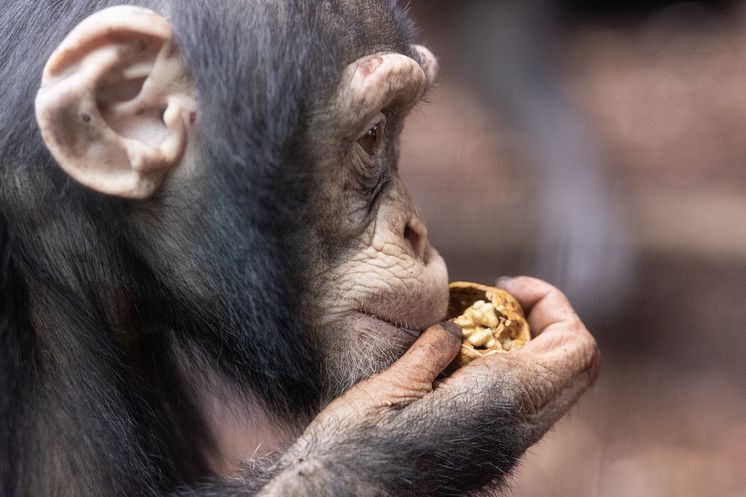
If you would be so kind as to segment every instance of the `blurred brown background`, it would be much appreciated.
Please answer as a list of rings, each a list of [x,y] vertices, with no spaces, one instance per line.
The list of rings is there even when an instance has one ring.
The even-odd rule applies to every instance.
[[[746,496],[746,2],[600,2],[529,0],[514,2],[495,0],[412,0],[412,11],[421,29],[420,37],[441,61],[441,82],[407,124],[400,171],[425,213],[432,240],[448,261],[451,278],[490,282],[498,275],[528,273],[546,278],[568,293],[601,345],[604,362],[598,385],[524,459],[511,494],[517,497]]]

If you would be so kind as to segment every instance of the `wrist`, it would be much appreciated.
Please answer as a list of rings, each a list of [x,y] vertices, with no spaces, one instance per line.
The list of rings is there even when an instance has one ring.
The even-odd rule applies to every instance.
[[[387,495],[382,490],[368,484],[362,476],[328,459],[323,461],[319,459],[299,458],[289,461],[284,461],[283,468],[263,489],[259,497],[284,497],[288,496],[301,497],[335,497],[346,496],[375,497]]]

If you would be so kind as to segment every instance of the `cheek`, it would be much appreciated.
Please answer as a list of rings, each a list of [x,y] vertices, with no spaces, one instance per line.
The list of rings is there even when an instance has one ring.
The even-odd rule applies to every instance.
[[[448,277],[444,261],[434,249],[430,249],[426,263],[411,256],[407,248],[399,242],[385,240],[389,237],[380,237],[370,246],[363,249],[354,257],[333,270],[324,300],[326,317],[333,320],[338,315],[348,311],[363,310],[395,322],[407,322],[418,328],[423,328],[441,319],[446,314]]]
[[[406,238],[406,228],[413,219],[420,222],[414,206],[403,189],[394,186],[382,203],[373,222],[348,239],[336,231],[333,236],[325,236],[323,230],[314,230],[312,237],[323,248],[311,254],[315,261],[304,300],[303,320],[324,358],[322,366],[334,392],[340,392],[358,380],[380,370],[398,358],[413,343],[420,331],[445,317],[448,299],[448,276],[444,261],[434,249],[427,247],[425,257],[416,257],[412,244]],[[338,250],[328,250],[327,246],[345,239]],[[327,223],[327,230],[335,230],[334,221]],[[338,213],[336,227],[341,224]],[[426,239],[424,227],[421,235]]]
[[[331,271],[323,286],[321,297],[313,300],[319,307],[311,328],[324,358],[323,365],[324,377],[332,397],[336,397],[358,381],[390,365],[408,349],[422,330],[445,317],[448,299],[448,280],[445,262],[433,249],[426,264],[414,260],[394,245],[389,244],[381,251],[368,247],[351,260]],[[388,322],[371,319],[370,314]],[[402,331],[402,326],[411,331]]]
[[[322,285],[325,292],[322,300],[326,307],[322,311],[327,317],[347,311],[362,309],[374,314],[381,314],[394,322],[404,321],[421,325],[430,325],[444,316],[446,311],[448,278],[445,264],[439,254],[426,243],[426,231],[403,185],[396,183],[390,191],[376,214],[376,218],[346,252],[348,258],[340,260],[325,272],[326,280]],[[414,220],[421,225],[421,235],[425,241],[425,253],[415,249],[406,237],[407,228]]]

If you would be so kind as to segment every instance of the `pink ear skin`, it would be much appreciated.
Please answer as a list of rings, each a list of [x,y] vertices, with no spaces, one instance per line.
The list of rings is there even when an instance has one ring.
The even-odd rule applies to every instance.
[[[149,10],[131,6],[117,6],[97,12],[80,23],[65,39],[48,60],[36,100],[36,117],[46,146],[62,168],[79,183],[103,193],[133,199],[147,198],[160,188],[166,177],[180,162],[187,147],[191,116],[196,110],[193,87],[186,76],[185,66],[173,42],[173,33],[167,21],[159,15]]]

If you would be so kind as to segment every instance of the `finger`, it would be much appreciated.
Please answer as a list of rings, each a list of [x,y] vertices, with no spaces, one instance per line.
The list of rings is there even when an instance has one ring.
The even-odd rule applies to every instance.
[[[524,415],[531,431],[540,436],[575,403],[582,393],[594,383],[599,373],[600,355],[595,341],[582,324],[559,323],[549,326],[542,335],[529,342],[522,348],[508,354],[494,354],[477,360],[458,371],[453,380],[463,380],[479,381],[486,388],[492,381],[500,383],[499,390],[507,403],[512,405]]]
[[[417,340],[401,358],[386,370],[359,383],[326,408],[338,416],[354,413],[360,413],[372,409],[387,409],[395,405],[403,406],[422,398],[433,390],[433,382],[440,372],[447,367],[459,352],[461,340],[461,329],[453,323],[443,322],[432,326],[425,330]]]
[[[596,343],[579,318],[565,295],[555,287],[539,279],[528,277],[519,277],[498,280],[498,286],[510,292],[528,312],[527,319],[531,327],[534,338],[527,346],[526,353],[544,353],[543,360],[556,364],[562,364],[568,374],[576,374],[585,369],[597,359],[598,352]]]
[[[512,294],[526,311],[529,324],[532,330],[532,335],[537,336],[549,327],[559,323],[578,323],[579,319],[565,295],[557,288],[539,279],[524,276],[513,278],[503,278],[498,280],[496,285]]]
[[[392,381],[403,386],[430,389],[435,378],[453,361],[460,350],[462,332],[458,326],[449,322],[444,322],[429,327],[403,356],[386,371],[379,375],[379,379],[383,381]]]
[[[514,295],[528,313],[528,320],[535,338],[522,349],[514,353],[516,359],[525,359],[526,365],[533,365],[534,371],[527,380],[535,386],[544,383],[544,388],[534,388],[534,391],[555,392],[567,389],[571,391],[577,388],[580,392],[594,382],[598,374],[600,359],[597,343],[576,314],[568,300],[557,288],[543,281],[528,276],[498,280],[497,285]],[[536,400],[539,405],[553,397],[554,393],[548,398]],[[528,367],[525,372],[530,372],[532,368]],[[554,401],[559,401],[560,397],[555,397]]]

